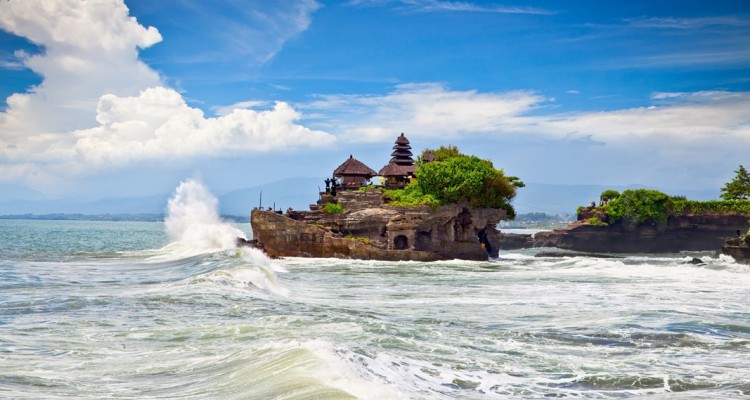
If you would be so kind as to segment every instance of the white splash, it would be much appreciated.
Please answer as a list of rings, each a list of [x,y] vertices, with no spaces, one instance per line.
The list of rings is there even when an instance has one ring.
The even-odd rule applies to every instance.
[[[171,250],[181,250],[192,254],[225,250],[235,248],[237,237],[246,238],[245,233],[220,218],[218,211],[218,201],[200,182],[191,179],[180,183],[173,196],[168,203],[168,214],[165,220],[166,229],[172,243],[167,246]]]

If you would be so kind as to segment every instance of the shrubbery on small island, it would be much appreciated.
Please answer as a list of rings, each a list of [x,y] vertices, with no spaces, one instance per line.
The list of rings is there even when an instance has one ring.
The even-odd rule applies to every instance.
[[[516,189],[525,186],[517,177],[505,176],[502,170],[495,169],[491,161],[481,159],[475,156],[461,154],[455,146],[448,146],[433,150],[426,150],[417,163],[417,168],[414,173],[415,179],[402,190],[386,190],[385,195],[390,200],[392,205],[409,207],[424,205],[434,207],[466,200],[474,207],[504,209],[511,218],[516,214],[510,202],[516,193]],[[428,162],[423,161],[429,152],[434,156],[434,161]]]
[[[647,189],[639,189],[635,190],[627,190],[604,205],[593,209],[598,214],[587,221],[593,225],[602,225],[604,219],[609,224],[614,224],[620,221],[633,225],[645,223],[651,223],[658,226],[666,225],[668,218],[675,215],[726,214],[745,214],[750,215],[750,200],[723,200],[701,201],[688,200],[683,196],[670,196],[660,191]],[[602,199],[609,190],[602,193]]]
[[[603,209],[608,218],[609,223],[615,223],[622,219],[635,224],[652,221],[658,225],[666,223],[668,218],[671,213],[671,199],[669,195],[656,190],[642,189],[636,190],[626,190],[620,196],[604,205]]]

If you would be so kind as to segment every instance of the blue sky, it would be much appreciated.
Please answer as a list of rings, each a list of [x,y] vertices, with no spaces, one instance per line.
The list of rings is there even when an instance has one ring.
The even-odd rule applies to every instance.
[[[493,161],[497,167],[528,182],[615,185],[639,184],[665,189],[716,189],[732,177],[737,165],[750,162],[750,1],[513,2],[416,0],[290,1],[47,1],[13,0],[0,2],[0,184],[31,188],[50,196],[104,197],[170,192],[183,179],[198,177],[218,193],[298,176],[326,176],[351,154],[377,170],[387,163],[394,139],[404,131],[417,151],[447,143]]]

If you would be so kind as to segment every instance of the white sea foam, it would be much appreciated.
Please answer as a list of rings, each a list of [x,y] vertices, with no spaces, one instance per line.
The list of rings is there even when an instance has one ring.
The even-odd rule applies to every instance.
[[[500,253],[497,259],[500,260],[532,260],[536,258],[533,255],[517,253],[507,252],[509,253]]]
[[[387,385],[375,378],[384,376],[379,374],[374,376],[368,371],[361,370],[362,365],[350,351],[337,351],[332,344],[324,340],[310,340],[299,345],[309,351],[323,362],[316,364],[314,370],[308,371],[325,385],[338,388],[360,399],[405,399],[410,397],[396,390],[400,385]]]
[[[620,259],[532,257],[512,256],[487,263],[454,261],[426,263],[294,258],[268,259],[259,251],[243,247],[176,259],[165,250],[114,258],[108,248],[105,258],[89,253],[52,261],[48,254],[65,254],[90,237],[89,231],[60,232],[60,247],[35,259],[28,256],[0,261],[3,291],[0,342],[4,368],[0,368],[0,390],[6,398],[152,398],[168,396],[186,398],[416,398],[420,399],[489,398],[691,398],[736,399],[748,394],[750,359],[748,312],[749,306],[750,266],[705,253],[623,255]],[[104,243],[117,244],[118,238],[147,233],[152,249],[164,243],[161,224],[113,224],[112,229],[96,231]],[[51,244],[38,238],[60,231],[60,224],[48,221],[26,221],[12,226],[28,230],[29,249],[46,252]],[[173,258],[163,262],[141,261],[152,253]],[[703,263],[691,264],[695,256]]]

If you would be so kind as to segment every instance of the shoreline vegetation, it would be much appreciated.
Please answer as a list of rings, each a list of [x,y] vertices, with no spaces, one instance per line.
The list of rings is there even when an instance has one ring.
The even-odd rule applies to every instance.
[[[594,202],[587,207],[582,206],[577,209],[577,221],[597,226],[605,226],[621,223],[627,225],[639,225],[643,224],[664,227],[670,217],[692,215],[750,215],[750,200],[742,198],[718,200],[700,201],[686,199],[684,196],[671,196],[658,190],[648,189],[638,189],[634,190],[627,190],[621,193],[613,190],[606,190],[601,194],[599,205]]]

